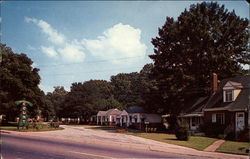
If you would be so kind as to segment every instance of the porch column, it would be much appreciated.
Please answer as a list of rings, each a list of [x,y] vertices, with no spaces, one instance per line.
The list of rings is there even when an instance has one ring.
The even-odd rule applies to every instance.
[[[120,126],[122,126],[122,118],[124,117],[120,116]]]
[[[129,115],[127,115],[127,119],[126,122],[128,128],[130,121]]]

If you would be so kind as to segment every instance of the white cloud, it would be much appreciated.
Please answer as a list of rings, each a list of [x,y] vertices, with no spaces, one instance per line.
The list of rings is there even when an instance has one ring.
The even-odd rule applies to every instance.
[[[0,17],[0,24],[2,21],[2,17]]]
[[[85,56],[83,45],[76,40],[75,40],[72,42],[68,42],[67,37],[60,33],[44,20],[40,20],[33,18],[25,17],[25,21],[28,23],[32,22],[33,23],[37,25],[42,31],[44,34],[48,36],[48,39],[54,46],[47,47],[43,46],[41,46],[41,51],[50,57],[57,57],[61,58],[66,61],[71,62],[81,62],[84,60]]]
[[[55,49],[53,48],[55,47],[47,47],[41,46],[41,51],[50,57],[56,57],[57,55],[57,53]]]
[[[34,68],[38,66],[38,64],[34,62],[33,62],[31,66]]]
[[[50,41],[52,45],[49,47],[41,46],[41,51],[50,57],[57,57],[62,59],[68,62],[80,62],[84,61],[85,57],[85,50],[88,50],[93,56],[112,60],[113,63],[118,63],[122,61],[114,61],[114,59],[124,57],[129,57],[144,56],[147,48],[146,45],[141,42],[141,30],[132,27],[132,26],[119,23],[108,29],[104,31],[102,35],[93,40],[85,39],[80,42],[76,39],[70,42],[64,35],[60,33],[44,20],[40,20],[33,18],[25,17],[25,21],[28,23],[33,23],[37,25],[41,29],[44,34],[48,36],[48,41]]]
[[[120,23],[119,23],[103,32],[103,35],[96,38],[98,39],[94,40],[90,40],[84,39],[82,42],[85,46],[91,53],[93,55],[98,57],[109,58],[131,57],[138,56],[144,56],[147,48],[146,45],[141,42],[141,31],[140,29],[136,29],[132,27],[129,25],[124,25]]]
[[[28,23],[32,22],[33,23],[37,25],[41,30],[42,28],[43,33],[44,33],[48,36],[48,40],[53,43],[58,45],[60,44],[64,44],[65,40],[65,39],[64,35],[60,33],[55,29],[51,27],[51,25],[46,22],[42,20],[40,20],[33,18],[25,17],[25,21]]]
[[[85,56],[84,51],[83,53],[83,49],[80,45],[72,44],[67,44],[65,47],[58,49],[58,51],[65,61],[69,61],[82,62],[84,60]]]

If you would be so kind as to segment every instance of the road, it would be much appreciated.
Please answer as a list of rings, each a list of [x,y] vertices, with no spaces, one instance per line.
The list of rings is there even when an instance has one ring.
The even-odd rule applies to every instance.
[[[169,158],[173,159],[182,158],[202,158],[200,157],[196,157],[188,155],[184,155],[167,153],[153,151],[147,150],[142,150],[130,149],[122,147],[117,146],[117,147],[104,146],[95,144],[87,143],[77,143],[68,141],[64,141],[57,139],[50,138],[46,139],[42,138],[27,136],[20,136],[9,134],[2,133],[1,136],[2,140],[1,151],[3,159],[100,159],[123,158]]]
[[[248,156],[228,154],[215,152],[208,152],[200,151],[190,148],[165,143],[121,133],[113,133],[109,131],[95,130],[80,126],[71,126],[61,125],[65,130],[38,132],[22,132],[1,130],[1,154],[4,159],[77,159],[100,159],[123,158],[162,158],[166,159],[168,158],[175,159],[179,158],[183,159],[206,159],[210,158],[231,159],[239,158],[246,159]]]

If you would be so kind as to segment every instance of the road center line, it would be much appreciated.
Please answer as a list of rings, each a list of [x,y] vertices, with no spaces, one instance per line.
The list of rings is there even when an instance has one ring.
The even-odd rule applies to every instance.
[[[73,153],[85,155],[96,157],[98,157],[106,159],[116,159],[108,156],[99,155],[87,153],[74,151],[70,151],[68,152]]]

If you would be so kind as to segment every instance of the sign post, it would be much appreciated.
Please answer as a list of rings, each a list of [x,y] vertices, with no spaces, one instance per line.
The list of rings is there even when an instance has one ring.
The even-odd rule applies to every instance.
[[[144,122],[146,126],[146,134],[147,132],[147,127],[149,124],[149,122],[147,121]]]
[[[28,128],[28,124],[29,124],[27,112],[27,106],[31,106],[32,108],[33,104],[25,100],[18,100],[20,101],[16,101],[15,104],[19,105],[21,104],[20,112],[19,116],[18,129],[19,130],[21,126],[22,128],[22,130],[25,126],[27,130]]]

